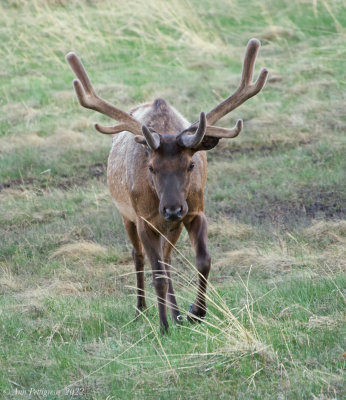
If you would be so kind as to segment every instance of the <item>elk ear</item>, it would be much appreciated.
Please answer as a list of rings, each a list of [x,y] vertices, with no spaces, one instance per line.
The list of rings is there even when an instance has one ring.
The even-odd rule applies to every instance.
[[[207,136],[205,135],[201,143],[192,149],[195,151],[210,150],[214,148],[219,142],[220,138],[209,136]]]
[[[135,141],[140,144],[145,145],[147,146],[147,142],[145,138],[145,137],[138,135],[137,134],[134,138]]]

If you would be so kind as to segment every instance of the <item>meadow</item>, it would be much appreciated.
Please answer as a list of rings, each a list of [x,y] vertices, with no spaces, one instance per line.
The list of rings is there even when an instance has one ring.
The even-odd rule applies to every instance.
[[[345,364],[346,164],[346,88],[345,67],[346,9],[342,0],[217,0],[130,0],[124,3],[107,0],[1,0],[0,9],[0,399],[276,399],[340,400],[346,397],[343,374]],[[95,88],[103,97],[125,109],[161,96],[192,121],[227,97],[238,85],[245,46],[252,36],[262,41],[254,75],[264,66],[271,72],[265,90],[223,119],[220,125],[231,127],[238,118],[244,119],[244,131],[235,140],[225,140],[208,153],[208,184],[205,192],[212,266],[208,296],[208,316],[202,324],[171,325],[168,335],[161,335],[150,268],[146,265],[147,311],[135,319],[135,278],[130,245],[106,185],[106,165],[112,139],[93,130],[93,122],[111,125],[112,121],[78,105],[72,86],[73,74],[63,57],[72,50],[81,57]],[[196,272],[187,233],[183,232],[172,261],[173,278],[180,309],[186,313],[196,291]]]

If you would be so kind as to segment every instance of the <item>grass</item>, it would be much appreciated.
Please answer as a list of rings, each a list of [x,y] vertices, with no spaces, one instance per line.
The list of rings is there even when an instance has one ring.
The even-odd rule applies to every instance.
[[[343,2],[284,0],[198,2],[194,0],[112,2],[108,1],[22,0],[3,1],[0,6],[0,337],[0,399],[55,399],[76,397],[82,399],[341,399],[346,396],[342,376],[345,360],[345,189],[345,38],[346,14]],[[208,316],[202,324],[171,326],[168,336],[159,334],[155,293],[150,283],[150,268],[145,269],[149,311],[135,319],[135,283],[130,246],[105,184],[105,172],[110,140],[92,129],[92,122],[109,120],[79,107],[71,87],[73,75],[63,58],[71,49],[81,56],[99,94],[126,109],[159,96],[166,99],[192,121],[230,94],[238,83],[244,47],[251,36],[263,42],[255,71],[265,66],[271,71],[265,90],[222,121],[223,126],[234,126],[232,121],[243,117],[245,130],[236,140],[225,141],[209,153],[206,211],[209,222],[209,246],[213,261],[208,298]],[[195,294],[196,273],[187,233],[183,232],[176,251],[172,267],[179,306],[186,312]]]

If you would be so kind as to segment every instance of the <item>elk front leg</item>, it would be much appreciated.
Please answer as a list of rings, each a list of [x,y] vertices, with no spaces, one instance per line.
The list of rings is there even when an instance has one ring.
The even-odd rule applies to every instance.
[[[158,233],[154,231],[143,221],[139,221],[137,225],[139,235],[151,265],[153,274],[153,282],[157,296],[158,302],[158,307],[161,329],[165,333],[168,329],[168,323],[166,305],[166,300],[168,285],[168,281],[164,264],[162,263],[163,259],[162,250],[162,238]]]
[[[144,258],[141,241],[140,241],[135,223],[134,223],[123,216],[123,223],[126,231],[131,242],[133,246],[132,255],[135,267],[136,272],[137,288],[137,314],[146,308],[145,296],[144,277]]]
[[[206,313],[206,302],[205,298],[207,285],[207,281],[211,264],[211,259],[207,247],[207,222],[204,213],[200,213],[185,224],[187,230],[192,244],[195,250],[196,258],[196,267],[199,273],[198,278],[198,288],[196,300],[192,305],[189,312],[199,318],[203,318]],[[193,320],[193,318],[189,318],[189,320]]]
[[[165,266],[168,279],[168,293],[167,295],[168,305],[170,309],[172,320],[175,322],[181,322],[181,317],[175,296],[173,286],[170,270],[171,262],[171,252],[173,247],[176,243],[181,233],[183,225],[181,224],[177,229],[171,232],[166,236],[169,241],[165,241],[163,251]]]

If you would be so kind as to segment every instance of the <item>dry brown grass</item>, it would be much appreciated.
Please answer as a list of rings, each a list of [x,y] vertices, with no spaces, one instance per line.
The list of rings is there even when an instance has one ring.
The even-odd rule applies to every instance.
[[[32,299],[28,298],[24,303],[16,304],[7,308],[11,309],[10,310],[18,312],[27,316],[31,318],[36,318],[44,316],[44,315],[46,311],[44,306],[40,302],[36,297],[36,299]]]
[[[45,298],[50,297],[68,295],[76,295],[84,291],[85,291],[83,285],[79,282],[75,282],[54,278],[54,280],[52,281],[43,282],[39,285],[35,287],[28,287],[24,290],[17,294],[18,298],[25,301],[26,306],[32,302],[36,303]]]
[[[271,251],[265,251],[254,248],[248,247],[224,253],[222,258],[218,260],[214,263],[215,267],[229,267],[242,270],[250,268],[255,268],[267,271],[272,271],[278,273],[284,272],[294,266],[302,264],[301,260],[298,260],[293,257],[286,254],[279,249],[275,249]]]
[[[343,244],[332,244],[327,247],[325,251],[323,251],[321,255],[316,256],[319,264],[328,266],[327,268],[336,272],[339,271],[345,270],[346,266],[346,246]]]
[[[163,0],[150,1],[136,0],[125,2],[101,1],[98,9],[89,9],[83,6],[83,2],[75,2],[83,14],[83,21],[73,13],[64,12],[53,6],[66,1],[35,1],[34,6],[26,2],[17,0],[24,12],[20,15],[16,15],[16,20],[21,22],[21,35],[10,39],[5,51],[0,50],[0,54],[10,62],[14,63],[18,62],[17,53],[24,53],[28,59],[34,55],[54,61],[59,67],[63,65],[63,55],[73,48],[84,53],[92,52],[92,48],[107,47],[111,48],[116,45],[117,41],[135,37],[141,38],[142,43],[153,42],[160,44],[163,53],[170,46],[180,46],[193,50],[198,49],[200,55],[208,55],[229,53],[232,49],[223,42],[215,30],[209,24],[208,19],[201,20],[188,0],[174,0],[168,3]],[[14,19],[10,17],[16,11],[12,9],[3,9],[0,4],[0,9],[4,15],[6,13],[10,16],[4,20],[4,30],[15,30]],[[54,38],[54,46],[47,45],[46,36]],[[165,29],[158,30],[155,22],[159,20]],[[32,35],[33,28],[38,26],[46,29],[35,29],[35,36]],[[170,34],[171,30],[177,31],[178,37]],[[80,39],[88,37],[87,42]],[[11,50],[14,48],[19,49],[19,52]],[[84,21],[88,21],[87,25]]]
[[[216,268],[223,268],[227,267],[242,271],[249,268],[259,269],[263,271],[277,273],[287,272],[293,268],[303,266],[315,270],[325,270],[330,269],[341,272],[346,265],[346,248],[343,242],[339,241],[329,246],[321,252],[321,248],[317,250],[310,246],[302,244],[297,249],[294,244],[292,248],[288,243],[283,243],[283,248],[273,243],[270,250],[263,249],[251,246],[223,253],[220,258],[215,261],[213,265]]]
[[[58,282],[69,282],[73,284],[76,284],[85,291],[96,293],[113,293],[119,289],[122,290],[124,285],[135,284],[134,268],[132,264],[119,264],[119,262],[126,262],[121,260],[116,263],[99,260],[96,261],[91,258],[81,258],[71,261],[65,259],[65,267],[57,270],[55,276]]]
[[[19,277],[13,274],[10,266],[4,263],[0,263],[0,295],[7,294],[5,293],[17,292],[21,290],[22,290],[23,286],[21,281]]]
[[[11,137],[10,141],[7,136],[0,137],[0,148],[4,151],[10,151],[19,150],[23,147],[23,143],[27,146],[41,149],[43,152],[48,153],[55,151],[59,153],[66,151],[68,149],[72,149],[90,151],[96,147],[111,144],[110,139],[96,134],[89,135],[84,132],[80,132],[84,129],[89,128],[93,123],[89,120],[85,121],[81,120],[74,124],[76,130],[59,128],[51,135],[46,137],[39,136],[37,132],[25,132]]]
[[[224,217],[217,220],[219,221],[211,222],[208,226],[208,236],[213,237],[217,237],[241,239],[249,238],[254,232],[254,228],[249,225],[245,224],[235,221],[231,221]]]
[[[8,122],[13,123],[25,121],[27,123],[28,123],[40,115],[41,111],[27,104],[20,102],[12,102],[2,106],[2,111]]]
[[[333,243],[346,244],[346,220],[341,220],[339,221],[317,221],[311,226],[304,231],[305,236],[310,239],[315,240],[319,242],[324,241],[327,239]]]
[[[65,257],[73,259],[77,259],[102,255],[105,255],[107,252],[107,248],[96,243],[85,241],[79,241],[77,242],[65,244],[61,246],[51,254],[50,258]]]
[[[328,316],[320,316],[314,315],[309,318],[308,325],[309,329],[313,328],[324,329],[332,330],[336,328],[338,326],[346,323],[346,321],[345,316],[340,315],[338,320],[334,315],[333,318]]]
[[[15,210],[8,211],[2,220],[2,224],[8,226],[6,227],[14,226],[18,228],[22,228],[29,227],[34,224],[43,223],[47,223],[56,217],[64,217],[65,215],[64,211],[54,210],[46,210],[38,212],[31,212],[30,210],[26,211],[22,211],[18,209],[13,209]],[[21,193],[25,194],[25,190]]]
[[[282,38],[291,38],[299,36],[301,37],[302,35],[301,33],[300,36],[295,26],[290,29],[291,28],[285,28],[281,26],[277,26],[273,25],[268,27],[262,31],[258,33],[257,32],[257,37],[259,37],[259,39],[266,40],[271,41],[269,40],[274,40]]]
[[[0,295],[13,292],[18,292],[23,289],[22,288],[22,284],[19,279],[11,275],[10,276],[6,275],[8,276],[4,276],[0,277]]]

